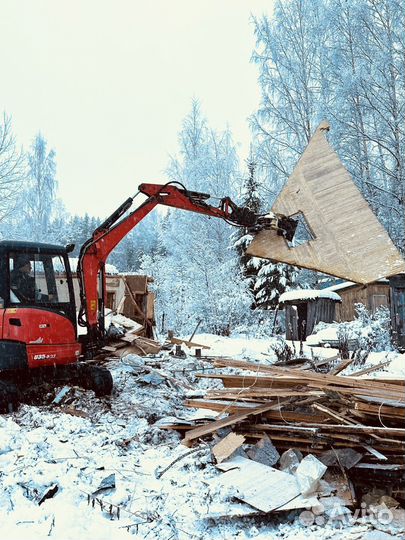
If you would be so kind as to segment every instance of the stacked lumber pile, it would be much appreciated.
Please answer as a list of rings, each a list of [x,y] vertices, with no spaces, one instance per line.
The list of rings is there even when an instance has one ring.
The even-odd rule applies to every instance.
[[[369,379],[312,372],[304,370],[279,367],[229,359],[212,360],[215,367],[239,369],[241,374],[217,373],[201,373],[199,377],[221,379],[225,388],[209,390],[202,399],[190,399],[185,403],[188,407],[209,409],[221,413],[218,420],[186,431],[184,444],[189,445],[201,438],[211,435],[223,427],[233,426],[234,431],[253,441],[268,435],[279,450],[294,448],[307,453],[320,454],[331,448],[352,448],[367,455],[371,463],[404,464],[405,438],[405,380]]]

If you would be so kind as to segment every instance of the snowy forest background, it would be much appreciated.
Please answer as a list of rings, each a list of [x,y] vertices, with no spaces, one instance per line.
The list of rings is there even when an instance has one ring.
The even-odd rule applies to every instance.
[[[256,43],[251,59],[257,66],[262,99],[257,111],[248,119],[252,132],[251,150],[248,156],[239,155],[238,146],[229,130],[213,131],[197,100],[193,101],[178,136],[179,146],[177,155],[171,158],[161,181],[179,181],[192,190],[205,192],[217,197],[230,196],[235,202],[265,212],[270,208],[320,121],[326,118],[331,124],[330,140],[360,189],[400,250],[405,254],[404,101],[405,82],[404,3],[399,0],[285,0],[277,3],[272,17],[251,18]],[[271,314],[281,292],[292,287],[315,287],[319,278],[316,274],[255,258],[248,260],[242,255],[250,236],[220,221],[184,211],[153,212],[122,242],[108,260],[121,271],[146,273],[155,277],[159,318],[164,314],[166,325],[180,333],[188,333],[201,320],[200,330],[225,334],[243,326],[261,323],[264,332],[272,322]],[[13,134],[12,111],[6,111],[0,124],[0,237],[77,245],[73,256],[105,216],[69,215],[58,197],[57,152],[40,132],[28,150],[21,149]]]

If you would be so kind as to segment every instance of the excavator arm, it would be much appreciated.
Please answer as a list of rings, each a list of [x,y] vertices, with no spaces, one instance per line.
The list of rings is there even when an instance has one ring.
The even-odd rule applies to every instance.
[[[211,205],[206,202],[211,195],[187,190],[183,185],[174,182],[163,185],[143,183],[139,187],[139,192],[148,197],[139,207],[125,215],[132,205],[134,198],[129,198],[108,218],[94,231],[91,237],[83,244],[80,253],[77,271],[80,285],[80,294],[79,325],[87,327],[86,354],[91,357],[102,343],[105,333],[104,323],[105,285],[105,264],[110,253],[129,232],[159,204],[222,219],[233,225],[246,228],[255,232],[265,229],[275,229],[288,240],[292,239],[297,225],[296,221],[283,215],[270,214],[264,215],[259,215],[246,208],[237,206],[229,197],[221,199],[218,206]]]

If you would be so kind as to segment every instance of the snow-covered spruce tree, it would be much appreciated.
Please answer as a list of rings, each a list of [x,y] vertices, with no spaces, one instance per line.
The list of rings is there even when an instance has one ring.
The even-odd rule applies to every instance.
[[[235,241],[234,245],[239,256],[242,273],[251,292],[254,299],[254,289],[257,273],[257,258],[246,255],[246,250],[254,238],[247,228],[240,228],[234,234]],[[246,162],[248,173],[243,179],[241,198],[241,206],[248,208],[255,213],[259,213],[261,208],[261,202],[259,192],[259,181],[255,172],[257,165],[251,147],[250,155]],[[253,300],[252,308],[254,309],[257,306]]]
[[[187,333],[193,330],[198,320],[203,320],[199,329],[226,335],[248,314],[251,299],[241,275],[237,253],[232,246],[233,228],[222,220],[179,210],[170,210],[162,222],[159,238],[159,255],[148,259],[156,282],[158,313],[159,318],[164,313],[168,326],[179,333]],[[201,113],[198,102],[194,101],[189,115],[185,119],[179,136],[180,156],[172,159],[167,172],[170,181],[182,183],[187,189],[208,193],[217,198],[228,196],[235,198],[235,185],[239,173],[236,153],[229,130],[218,134],[210,129]],[[145,263],[142,268],[147,270]]]
[[[280,295],[284,292],[294,288],[297,275],[297,271],[294,267],[280,263],[273,263],[259,258],[259,266],[254,289],[255,295],[255,299],[257,307],[263,309],[275,309],[278,305]]]
[[[68,232],[70,217],[61,199],[55,199],[53,206],[53,215],[52,219],[49,224],[48,231],[48,241],[57,244],[66,245],[70,243],[68,238],[69,230]]]
[[[243,274],[252,293],[254,299],[252,305],[252,309],[270,310],[277,307],[279,296],[293,285],[296,273],[292,268],[282,264],[272,264],[268,260],[255,257],[250,257],[245,254],[247,248],[253,239],[253,235],[246,230],[242,230],[238,239],[234,244],[239,254]],[[250,155],[247,161],[248,174],[245,178],[242,187],[242,197],[241,204],[258,213],[263,209],[263,205],[260,194],[261,188],[261,184],[257,172],[257,162],[251,149]],[[270,202],[273,197],[270,193]],[[267,205],[271,206],[268,200]]]

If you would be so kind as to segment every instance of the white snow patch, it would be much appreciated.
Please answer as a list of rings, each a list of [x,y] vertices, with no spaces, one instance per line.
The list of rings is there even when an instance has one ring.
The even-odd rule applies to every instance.
[[[281,295],[279,301],[280,303],[297,300],[310,300],[320,298],[324,298],[333,300],[339,302],[341,301],[341,297],[336,293],[332,291],[325,289],[320,290],[308,289],[300,289],[286,292]]]

